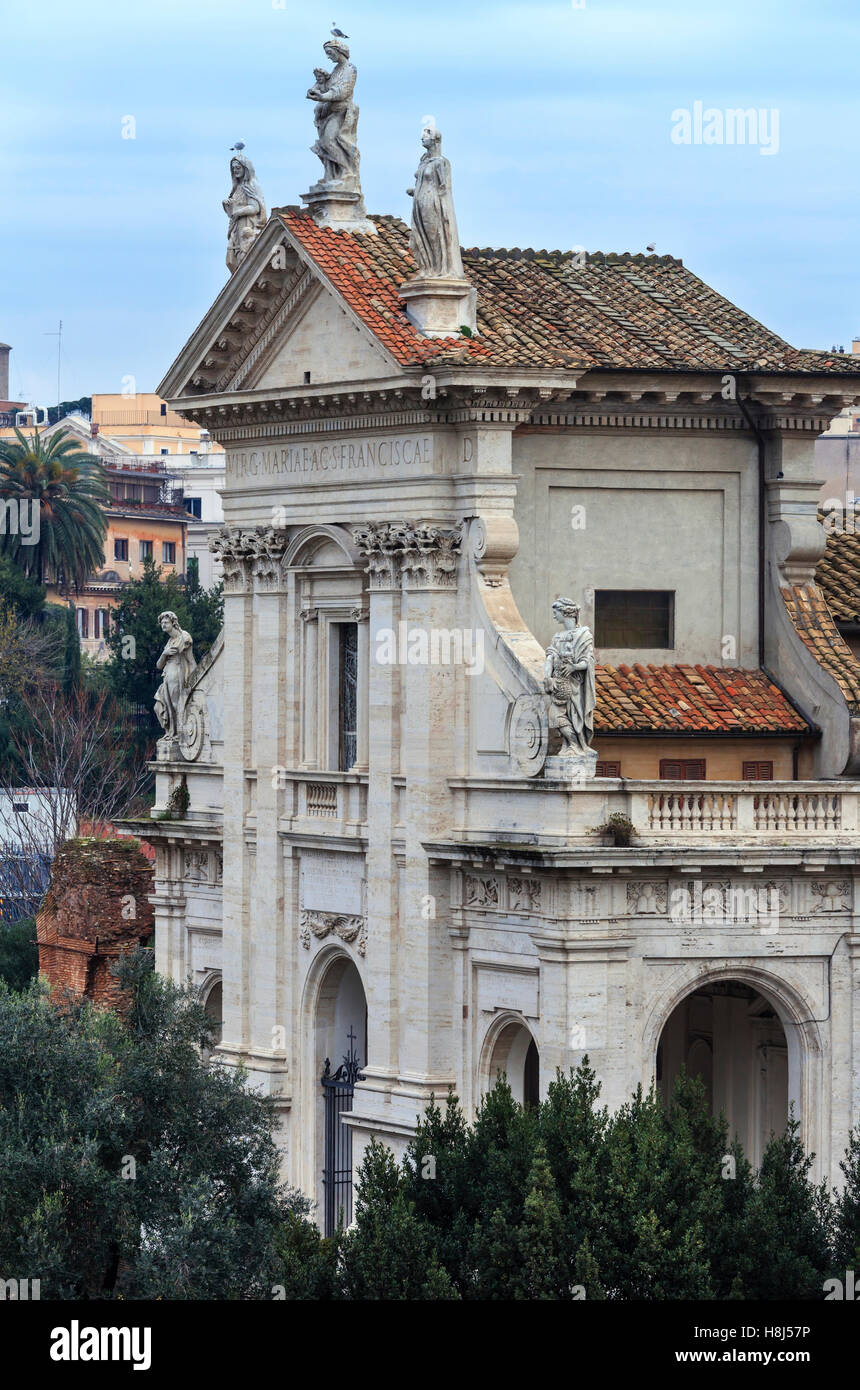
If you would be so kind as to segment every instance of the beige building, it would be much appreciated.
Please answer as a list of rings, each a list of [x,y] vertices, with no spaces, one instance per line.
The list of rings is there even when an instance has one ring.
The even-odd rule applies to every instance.
[[[187,816],[142,827],[157,849],[156,946],[159,969],[224,1000],[220,1053],[277,1100],[286,1176],[316,1198],[327,1226],[350,1193],[342,1178],[372,1134],[401,1151],[427,1098],[454,1087],[469,1109],[502,1069],[526,1102],[587,1053],[614,1107],[639,1084],[667,1087],[683,1064],[700,1073],[754,1159],[794,1102],[817,1172],[835,1181],[850,1126],[860,1119],[860,938],[857,934],[860,666],[840,638],[814,571],[824,550],[814,440],[860,392],[860,361],[791,348],[669,257],[493,250],[463,252],[464,272],[476,294],[476,333],[433,337],[418,327],[399,290],[416,274],[402,221],[374,217],[375,232],[334,231],[304,211],[277,209],[158,388],[172,408],[225,447],[225,630],[186,690],[178,731],[160,745],[156,818],[183,781],[191,797]],[[596,778],[572,783],[557,774],[543,691],[544,650],[555,631],[550,606],[559,594],[576,598],[597,642]]]

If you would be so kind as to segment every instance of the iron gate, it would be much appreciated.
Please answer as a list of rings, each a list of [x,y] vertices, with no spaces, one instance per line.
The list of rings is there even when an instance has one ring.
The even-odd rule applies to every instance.
[[[343,1123],[341,1116],[352,1108],[355,1081],[363,1080],[354,1046],[355,1036],[350,1027],[348,1052],[335,1072],[331,1072],[330,1060],[326,1058],[324,1071],[321,1080],[324,1095],[325,1121],[323,1182],[324,1186],[324,1228],[326,1237],[333,1235],[338,1226],[348,1227],[352,1219],[353,1191],[352,1156],[352,1133],[350,1127]]]

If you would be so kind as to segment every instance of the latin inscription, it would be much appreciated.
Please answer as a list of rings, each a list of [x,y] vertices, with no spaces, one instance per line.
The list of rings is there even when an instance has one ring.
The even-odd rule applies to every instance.
[[[226,468],[228,477],[235,478],[292,475],[311,475],[320,478],[379,471],[382,476],[405,471],[421,471],[433,468],[433,437],[429,435],[410,435],[400,437],[368,438],[334,443],[274,446],[227,452]]]

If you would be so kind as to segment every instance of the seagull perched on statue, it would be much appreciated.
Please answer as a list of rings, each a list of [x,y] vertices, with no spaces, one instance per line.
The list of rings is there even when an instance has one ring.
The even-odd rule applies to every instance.
[[[335,21],[331,21],[333,26],[330,32],[332,36],[347,39],[350,37],[344,33],[336,26]]]
[[[231,152],[234,151],[241,152],[245,147],[245,143],[241,141],[235,143],[235,145],[231,147]]]

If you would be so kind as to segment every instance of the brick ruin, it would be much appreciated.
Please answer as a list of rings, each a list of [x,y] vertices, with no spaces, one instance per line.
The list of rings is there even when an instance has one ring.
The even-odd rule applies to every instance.
[[[54,989],[84,996],[99,1006],[125,1012],[129,997],[110,970],[122,952],[150,942],[154,931],[154,913],[148,897],[153,890],[153,868],[135,840],[92,838],[67,841],[53,860],[50,886],[36,920],[40,972]]]

